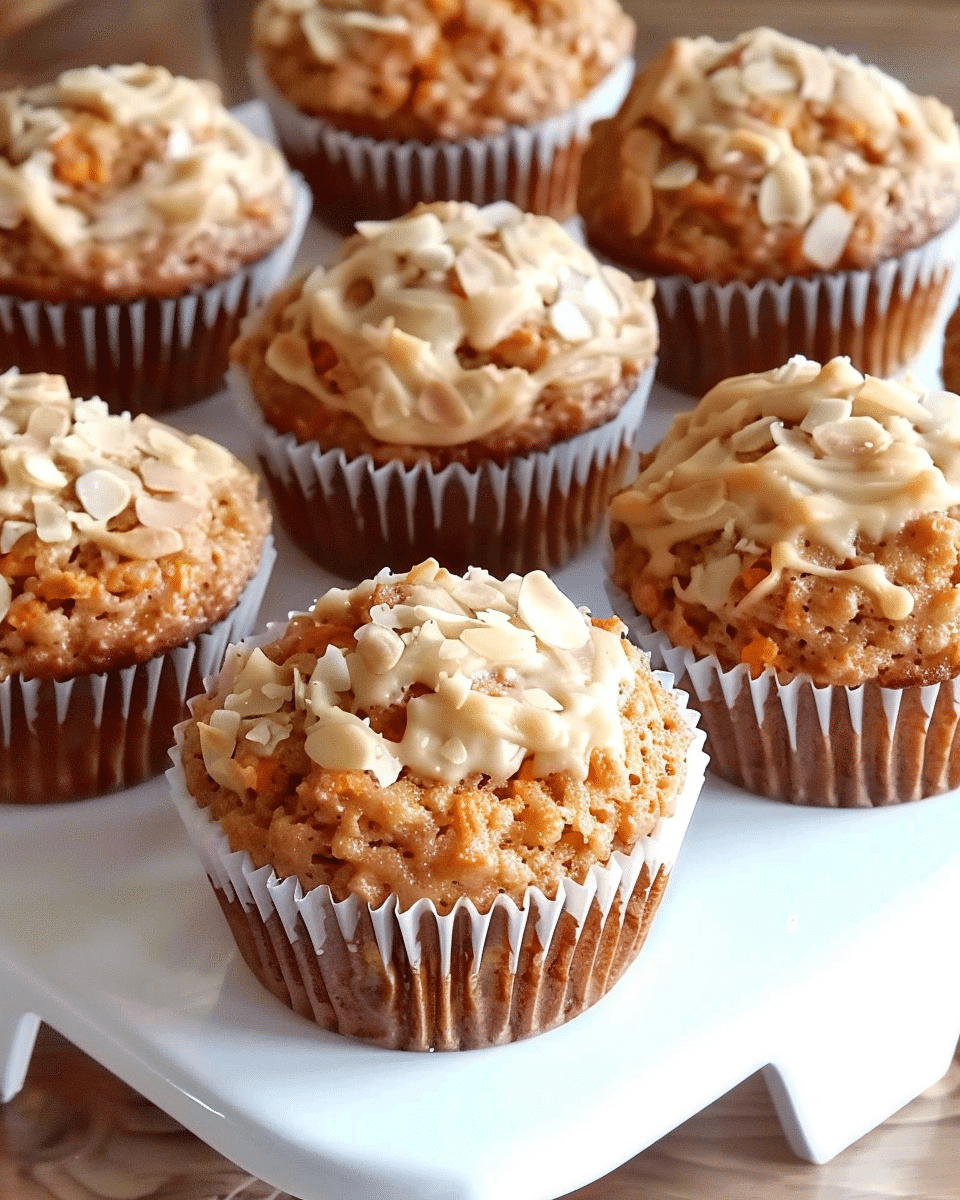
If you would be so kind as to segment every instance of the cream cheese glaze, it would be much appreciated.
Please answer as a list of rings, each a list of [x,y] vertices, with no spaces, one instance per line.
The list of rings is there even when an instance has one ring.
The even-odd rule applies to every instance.
[[[639,371],[653,359],[657,336],[650,281],[637,282],[598,261],[550,218],[525,213],[504,201],[481,209],[469,204],[441,203],[423,206],[391,222],[361,222],[335,267],[314,270],[286,314],[293,325],[275,336],[265,356],[269,366],[286,381],[304,388],[325,405],[353,413],[373,436],[384,442],[435,446],[464,444],[525,417],[546,385],[554,383],[617,385],[626,373]],[[543,362],[531,370],[491,362],[499,346],[531,324],[547,330],[549,349]],[[317,368],[318,347],[320,359],[331,350],[338,364],[332,384]]]
[[[66,251],[88,243],[126,241],[157,232],[175,230],[187,241],[202,230],[237,224],[257,215],[263,202],[290,204],[290,176],[277,149],[254,135],[223,108],[215,85],[174,76],[163,67],[140,65],[69,69],[48,85],[0,93],[0,229],[13,229],[25,221]],[[112,174],[129,172],[127,142],[151,143],[143,166],[117,185]]]
[[[103,401],[72,398],[63,376],[21,375],[11,370],[0,377],[0,554],[8,554],[22,536],[35,534],[42,543],[63,545],[66,552],[82,543],[92,543],[108,554],[134,559],[154,559],[179,552],[184,546],[182,532],[209,507],[213,484],[246,471],[228,451],[198,434],[187,436],[146,416],[111,415]],[[10,608],[10,583],[0,576],[0,617]]]
[[[408,584],[401,602],[375,604],[355,635],[355,648],[344,651],[331,644],[306,679],[294,665],[275,665],[259,647],[233,647],[217,684],[218,706],[199,730],[205,767],[215,782],[240,793],[255,783],[253,767],[242,767],[232,757],[244,740],[271,752],[290,732],[295,711],[305,711],[306,753],[317,765],[334,770],[370,770],[382,787],[394,783],[402,771],[452,784],[481,772],[498,785],[513,776],[527,758],[534,778],[562,771],[585,780],[594,748],[605,748],[622,757],[624,747],[620,714],[634,675],[618,634],[593,623],[541,571],[500,580],[475,567],[456,577],[429,560],[402,577],[385,573],[351,591],[331,589],[304,617],[319,624],[345,618],[354,600],[372,597],[375,585]],[[401,742],[390,741],[370,727],[368,713],[404,702],[407,720]]]
[[[952,394],[925,390],[912,378],[894,382],[861,375],[842,357],[823,366],[797,357],[774,371],[727,380],[712,389],[691,413],[679,415],[634,484],[612,500],[611,516],[626,526],[633,541],[650,555],[642,575],[669,579],[677,562],[673,546],[725,530],[735,539],[735,552],[694,567],[688,586],[676,588],[683,599],[718,613],[735,608],[729,595],[732,582],[766,550],[771,569],[737,604],[741,611],[773,591],[785,571],[794,570],[854,584],[866,591],[886,619],[903,620],[913,611],[912,592],[889,579],[879,564],[858,561],[858,539],[882,543],[920,514],[945,511],[960,503],[960,399]],[[809,546],[823,547],[840,566],[827,566],[810,558]]]

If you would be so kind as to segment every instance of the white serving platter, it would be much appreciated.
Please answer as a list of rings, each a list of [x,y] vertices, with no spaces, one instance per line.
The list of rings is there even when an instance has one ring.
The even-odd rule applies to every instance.
[[[756,1071],[763,1068],[785,1133],[797,1155],[823,1163],[937,1080],[948,1068],[960,1031],[960,958],[954,951],[960,902],[960,792],[878,811],[820,810],[761,800],[710,777],[644,952],[615,989],[594,1008],[561,1029],[508,1047],[453,1054],[408,1054],[375,1048],[322,1031],[282,1006],[246,971],[161,779],[104,799],[38,809],[0,806],[0,1098],[10,1100],[23,1084],[39,1021],[45,1021],[247,1171],[304,1200],[551,1200],[607,1173]],[[261,618],[280,619],[337,581],[306,558],[278,531],[279,561]],[[576,601],[606,614],[602,536],[555,577]],[[208,434],[249,457],[230,398],[223,394],[172,418],[179,427]],[[647,445],[660,436],[672,411],[689,402],[655,387],[643,433]],[[331,244],[314,228],[307,255]]]

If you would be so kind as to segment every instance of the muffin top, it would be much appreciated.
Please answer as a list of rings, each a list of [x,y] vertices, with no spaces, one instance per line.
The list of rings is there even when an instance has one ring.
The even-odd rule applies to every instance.
[[[429,559],[402,576],[385,573],[349,591],[333,589],[268,645],[234,647],[210,695],[193,702],[183,755],[189,791],[222,823],[234,850],[247,849],[258,867],[270,862],[280,877],[297,876],[305,890],[327,883],[338,900],[351,893],[375,905],[396,892],[402,908],[427,897],[445,912],[464,894],[485,910],[502,891],[518,900],[532,883],[552,896],[562,878],[584,879],[591,866],[631,847],[671,810],[683,780],[689,732],[672,697],[659,686],[618,620],[592,621],[541,572],[499,580],[477,568],[455,577]]]
[[[551,218],[527,214],[505,201],[479,209],[469,204],[442,202],[422,206],[390,222],[361,222],[333,268],[316,270],[281,295],[234,349],[234,357],[249,370],[254,391],[270,424],[299,438],[364,454],[387,444],[390,457],[402,456],[402,448],[471,446],[481,457],[496,458],[543,447],[613,417],[656,352],[657,337],[651,285],[600,264]]]
[[[257,497],[258,478],[225,449],[197,435],[189,437],[146,416],[111,415],[102,401],[73,399],[62,376],[0,374],[0,675],[63,678],[137,663],[189,639],[233,609],[249,577],[255,572],[270,522],[266,507]]]
[[[915,96],[896,80],[856,59],[761,28],[722,44],[708,37],[676,39],[639,73],[617,116],[594,125],[581,176],[579,204],[592,242],[616,258],[659,273],[679,272],[697,278],[749,281],[840,269],[868,268],[922,243],[947,226],[960,210],[960,137],[951,111],[935,98]]]
[[[896,382],[861,375],[843,357],[821,365],[799,358],[774,371],[727,380],[710,391],[692,412],[678,416],[661,444],[645,460],[638,480],[613,500],[616,581],[630,593],[636,607],[675,643],[717,657],[726,668],[745,661],[756,674],[767,665],[786,675],[804,673],[819,683],[856,686],[872,678],[885,687],[932,683],[960,673],[960,397],[925,390],[913,379]]]
[[[0,93],[0,289],[20,295],[72,300],[126,299],[140,295],[174,295],[227,276],[246,263],[262,256],[285,235],[289,225],[292,193],[289,173],[277,149],[252,134],[222,107],[216,85],[173,76],[165,68],[139,65],[67,70],[50,84]]]
[[[425,141],[497,134],[510,125],[528,125],[565,111],[584,97],[633,48],[634,25],[614,0],[532,0],[520,6],[508,0],[453,4],[445,0],[374,0],[361,6],[337,0],[260,0],[254,14],[254,42],[275,85],[300,111],[328,118],[354,133]]]

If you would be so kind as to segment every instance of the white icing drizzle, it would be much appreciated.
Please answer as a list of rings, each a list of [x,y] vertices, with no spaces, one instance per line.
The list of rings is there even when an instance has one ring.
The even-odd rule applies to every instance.
[[[656,328],[650,281],[636,282],[610,267],[603,266],[550,218],[527,214],[507,202],[479,209],[469,204],[437,203],[390,222],[361,222],[336,267],[314,270],[285,314],[292,328],[276,335],[266,353],[267,364],[284,379],[303,388],[329,407],[350,411],[382,442],[433,446],[463,444],[524,418],[547,384],[616,386],[626,370],[641,370],[656,353]],[[471,363],[463,348],[485,355],[531,324],[544,336],[545,360],[535,369]],[[327,342],[339,359],[334,389],[318,373],[311,355],[310,340]]]
[[[49,85],[0,93],[0,228],[14,229],[25,220],[64,249],[88,242],[116,242],[174,228],[188,238],[203,229],[236,224],[248,218],[266,198],[289,204],[289,174],[277,149],[254,135],[222,107],[215,85],[171,75],[165,68],[141,65],[94,67],[66,71]],[[147,132],[162,140],[164,151],[147,161],[137,176],[122,186],[113,186],[110,176],[112,155],[122,156],[124,139]],[[69,138],[79,139],[72,157],[63,154]]]
[[[273,748],[288,735],[294,709],[306,711],[306,752],[317,765],[334,770],[369,770],[383,786],[393,783],[403,771],[452,784],[481,772],[499,784],[513,776],[527,758],[534,777],[564,771],[585,779],[594,748],[605,748],[622,757],[624,747],[620,710],[631,690],[633,673],[618,634],[595,625],[541,571],[500,580],[475,567],[456,577],[428,559],[405,576],[382,575],[348,592],[332,589],[306,614],[319,623],[343,616],[353,599],[370,597],[375,583],[408,585],[403,602],[373,606],[369,622],[357,629],[353,650],[330,646],[306,680],[291,666],[275,666],[259,648],[233,647],[218,684],[219,706],[199,728],[205,765],[214,780],[239,792],[253,783],[253,772],[233,759],[239,745]],[[389,741],[370,727],[368,713],[400,703],[406,704],[406,726],[401,742]],[[409,695],[418,684],[428,691]]]
[[[914,608],[910,590],[891,581],[879,565],[859,558],[858,539],[879,542],[896,535],[912,518],[960,505],[960,398],[947,393],[926,391],[912,378],[897,382],[861,375],[842,357],[823,366],[797,357],[774,371],[726,380],[710,391],[692,412],[678,417],[635,483],[612,500],[611,513],[650,556],[642,575],[670,579],[678,560],[672,548],[694,538],[730,529],[737,540],[735,553],[695,566],[688,586],[676,585],[683,598],[719,613],[731,610],[730,586],[744,568],[768,551],[772,569],[739,603],[745,607],[774,590],[785,570],[803,572],[860,586],[889,620],[905,619]],[[822,547],[838,566],[824,565],[810,559],[806,545]]]
[[[0,377],[0,553],[9,553],[22,536],[34,534],[43,542],[71,548],[85,542],[120,556],[148,560],[182,550],[184,533],[208,508],[214,484],[246,470],[228,451],[198,435],[186,436],[144,415],[110,414],[104,401],[72,398],[64,377],[44,374],[22,375],[11,369]]]

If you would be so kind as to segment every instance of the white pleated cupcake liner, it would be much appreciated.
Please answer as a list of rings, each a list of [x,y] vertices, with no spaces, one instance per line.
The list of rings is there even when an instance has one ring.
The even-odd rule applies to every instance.
[[[925,798],[960,786],[960,677],[934,684],[895,688],[869,681],[857,687],[818,685],[806,674],[784,679],[768,667],[755,678],[745,663],[726,670],[715,656],[700,656],[690,649],[676,646],[636,611],[627,595],[608,580],[606,587],[612,609],[627,625],[633,642],[650,655],[651,665],[671,672],[702,716],[712,771],[752,792],[798,804],[827,807],[875,807]]]
[[[960,223],[956,223],[924,244],[870,270],[841,271],[748,284],[738,280],[722,284],[681,275],[653,276],[615,262],[636,278],[654,278],[661,339],[658,381],[698,397],[724,378],[776,368],[798,353],[821,363],[839,355],[849,356],[857,370],[880,377],[891,377],[917,357],[932,332],[942,297],[956,264],[960,242]]]
[[[131,787],[163,771],[173,739],[173,726],[184,718],[187,698],[202,690],[203,681],[220,667],[227,647],[253,630],[277,555],[272,536],[267,539],[257,568],[234,607],[225,617],[180,646],[125,667],[59,681],[12,675],[0,682],[0,803],[34,804],[70,801]]]
[[[322,565],[346,577],[362,578],[388,561],[401,571],[432,555],[458,574],[473,564],[499,575],[559,566],[582,548],[603,521],[609,499],[622,484],[635,455],[638,433],[656,368],[650,365],[638,378],[637,386],[613,419],[545,450],[516,457],[501,465],[489,460],[472,469],[456,462],[436,471],[428,462],[408,467],[397,461],[378,466],[369,454],[350,459],[342,449],[322,451],[316,442],[299,443],[292,434],[280,434],[264,421],[242,370],[232,367],[228,378],[250,428],[254,450],[269,481],[281,520],[301,547]]]
[[[146,297],[124,302],[90,304],[28,300],[9,295],[0,296],[0,370],[17,364],[22,370],[64,374],[74,395],[99,395],[115,411],[162,413],[199,401],[222,387],[229,348],[247,311],[265,301],[288,278],[312,208],[311,192],[300,176],[294,176],[293,203],[289,233],[269,253],[215,284],[172,298]]]
[[[418,201],[463,199],[479,205],[509,199],[522,208],[565,219],[574,213],[580,155],[594,121],[614,114],[628,92],[635,69],[634,59],[626,57],[582,100],[566,112],[529,126],[511,126],[501,134],[427,143],[414,140],[379,139],[345,132],[326,120],[300,112],[276,89],[259,60],[253,57],[248,67],[255,92],[268,106],[285,152],[312,183],[319,202],[336,195],[348,222],[365,217],[390,217],[409,211]],[[556,163],[562,164],[557,179],[551,176]]]
[[[183,726],[179,727],[168,776],[173,799],[247,961],[262,982],[291,1008],[325,1027],[399,1049],[462,1049],[515,1040],[563,1023],[600,998],[638,953],[682,842],[703,783],[707,760],[696,714],[687,709],[685,695],[675,694],[694,737],[686,757],[686,777],[672,815],[665,817],[628,853],[615,852],[607,865],[592,867],[582,885],[566,879],[551,900],[537,887],[528,887],[521,904],[502,894],[485,914],[464,897],[445,915],[425,898],[402,910],[394,893],[376,908],[353,897],[337,902],[326,885],[304,892],[295,876],[281,880],[269,865],[256,869],[248,853],[231,851],[226,834],[187,790],[180,753]],[[559,963],[566,975],[558,994],[551,993],[550,966]],[[656,672],[656,676],[671,691],[672,678]],[[531,968],[544,979],[531,979]]]

